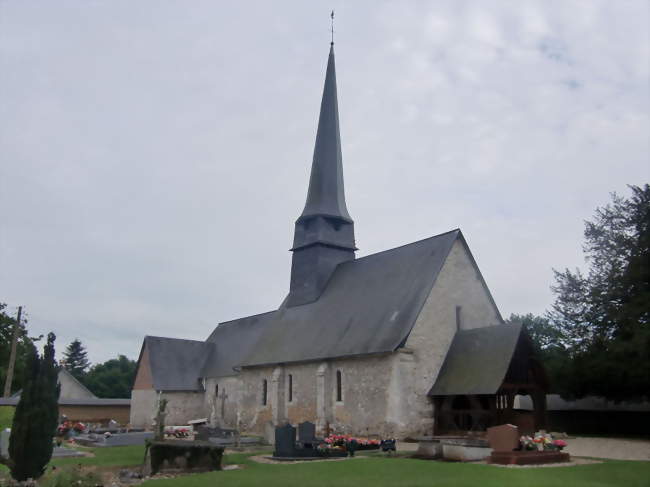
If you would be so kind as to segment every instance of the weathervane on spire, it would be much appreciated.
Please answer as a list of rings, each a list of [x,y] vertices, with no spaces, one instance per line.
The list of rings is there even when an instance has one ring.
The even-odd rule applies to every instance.
[[[330,15],[331,19],[331,45],[335,44],[334,43],[334,17],[335,13],[334,10],[332,10]]]

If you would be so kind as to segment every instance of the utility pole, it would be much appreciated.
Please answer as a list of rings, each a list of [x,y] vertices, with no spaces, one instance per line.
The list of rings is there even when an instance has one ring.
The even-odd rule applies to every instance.
[[[7,398],[10,397],[15,365],[17,348],[17,343],[20,327],[22,308],[20,305],[18,308],[17,318],[16,322],[14,326],[13,335],[11,346],[10,356],[5,384],[3,397]]]

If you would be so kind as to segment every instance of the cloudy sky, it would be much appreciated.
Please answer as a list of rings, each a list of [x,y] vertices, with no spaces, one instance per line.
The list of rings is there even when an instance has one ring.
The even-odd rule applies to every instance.
[[[346,191],[361,256],[461,227],[503,314],[545,311],[551,303],[552,268],[583,266],[581,248],[583,221],[615,191],[627,195],[626,185],[649,182],[649,5],[647,1],[482,1],[368,2],[56,1],[0,0],[0,298],[13,314],[18,305],[25,305],[32,334],[56,331],[60,350],[76,336],[86,344],[93,363],[123,354],[136,359],[144,334],[204,339],[219,322],[276,308],[288,290],[293,223],[304,205],[329,41],[329,9],[336,8],[336,54]]]

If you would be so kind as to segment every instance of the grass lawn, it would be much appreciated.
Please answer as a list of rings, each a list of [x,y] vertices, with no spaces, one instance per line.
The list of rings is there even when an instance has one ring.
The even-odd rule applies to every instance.
[[[538,486],[543,487],[603,487],[607,486],[648,487],[650,476],[650,462],[633,462],[611,461],[600,464],[554,468],[509,469],[483,465],[438,462],[401,458],[386,458],[378,455],[335,462],[317,462],[291,465],[261,464],[248,460],[248,455],[235,454],[226,456],[225,462],[229,464],[236,463],[244,466],[243,470],[227,471],[193,475],[175,479],[148,481],[142,487],[156,487],[179,486],[196,487],[213,485],[239,487],[256,486],[273,487],[297,486],[322,487],[354,487],[367,486],[416,487],[420,486],[499,487],[511,486],[526,487]]]
[[[13,420],[14,413],[16,408],[12,406],[0,406],[0,430],[7,428],[11,428]]]
[[[226,471],[184,476],[172,479],[157,479],[142,483],[142,487],[200,487],[204,486],[237,487],[259,486],[270,487],[304,486],[315,487],[359,487],[363,486],[380,487],[442,487],[446,486],[463,487],[506,487],[510,486],[525,487],[603,487],[607,486],[648,487],[650,476],[650,462],[618,461],[607,461],[603,463],[570,467],[549,468],[509,469],[477,464],[450,463],[418,460],[401,457],[389,458],[376,454],[341,461],[325,462],[308,462],[301,464],[260,464],[249,460],[250,454],[229,454],[224,457],[224,464],[237,464],[244,467],[240,470]],[[56,459],[51,464],[64,468],[79,464],[110,468],[141,465],[145,448],[138,446],[90,449],[95,457]]]

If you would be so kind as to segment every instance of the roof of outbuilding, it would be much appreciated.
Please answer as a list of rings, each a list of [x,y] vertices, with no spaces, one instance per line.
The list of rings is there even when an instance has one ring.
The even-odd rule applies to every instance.
[[[408,336],[454,243],[463,234],[457,229],[437,236],[340,264],[336,269],[323,293],[317,301],[300,306],[284,307],[267,314],[255,330],[256,341],[247,357],[242,355],[241,366],[250,366],[314,360],[395,351]],[[246,325],[250,317],[230,323]]]
[[[64,406],[129,406],[131,402],[131,399],[117,398],[104,398],[91,397],[87,398],[79,398],[75,399],[67,398],[59,398],[58,404]],[[0,398],[0,406],[16,406],[21,398],[19,397],[12,397],[8,398]]]
[[[214,346],[212,343],[200,341],[150,336],[146,336],[143,345],[148,351],[154,389],[160,391],[195,391],[200,389],[198,380],[201,376],[201,371]]]
[[[439,374],[433,386],[429,392],[430,396],[495,394],[501,386],[505,378],[522,331],[522,326],[518,324],[504,324],[468,330],[462,330],[456,333]]]

